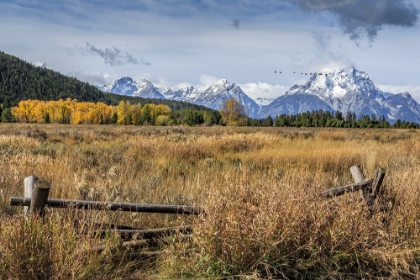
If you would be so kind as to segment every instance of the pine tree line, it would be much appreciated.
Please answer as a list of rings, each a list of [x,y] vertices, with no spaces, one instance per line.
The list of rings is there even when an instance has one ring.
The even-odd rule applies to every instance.
[[[100,102],[81,102],[69,99],[63,100],[57,101],[47,101],[33,100],[21,101],[17,106],[0,111],[2,122],[51,123],[84,124],[110,124],[133,125],[172,125],[205,126],[216,125],[241,126],[290,127],[326,127],[349,128],[420,128],[420,124],[398,120],[391,126],[384,116],[378,118],[374,115],[363,115],[357,118],[355,113],[348,112],[344,118],[343,113],[319,110],[291,115],[281,114],[274,119],[270,116],[264,119],[253,119],[246,117],[240,106],[233,106],[229,99],[224,105],[220,111],[191,108],[176,110],[172,110],[168,105],[148,103],[143,105],[139,103],[133,103],[121,100],[117,106],[110,105]]]
[[[349,112],[344,116],[340,111],[333,113],[329,111],[317,110],[316,111],[301,113],[294,115],[281,114],[273,119],[272,117],[267,117],[266,119],[257,121],[254,125],[284,127],[327,127],[350,128],[391,128],[389,127],[398,128],[420,128],[420,124],[413,122],[409,122],[398,120],[391,126],[384,116],[378,117],[375,115],[362,115],[357,117],[355,113]]]

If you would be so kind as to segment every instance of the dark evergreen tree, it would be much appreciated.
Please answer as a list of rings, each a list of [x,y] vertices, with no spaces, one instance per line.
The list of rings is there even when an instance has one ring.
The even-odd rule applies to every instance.
[[[14,122],[14,118],[11,112],[11,108],[7,108],[3,109],[1,116],[1,121],[5,123],[7,123]]]
[[[263,120],[261,125],[264,126],[268,127],[272,127],[274,122],[273,121],[272,117],[270,116],[267,117],[267,118]]]

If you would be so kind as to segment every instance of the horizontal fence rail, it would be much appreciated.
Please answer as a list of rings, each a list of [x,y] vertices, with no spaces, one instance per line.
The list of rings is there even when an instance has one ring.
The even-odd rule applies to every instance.
[[[53,199],[47,199],[46,204],[52,208],[68,208],[81,209],[98,210],[121,211],[153,213],[175,214],[192,215],[198,215],[205,212],[199,207],[194,206],[176,205],[152,204],[123,203],[119,202],[109,202],[91,201],[75,200]],[[10,206],[31,206],[31,198],[15,197],[10,197]]]
[[[339,187],[324,191],[320,193],[323,196],[329,197],[330,198],[335,196],[339,196],[343,195],[348,192],[353,192],[358,191],[364,188],[369,186],[373,181],[373,179],[367,179],[369,180],[365,180],[355,183],[344,186]]]

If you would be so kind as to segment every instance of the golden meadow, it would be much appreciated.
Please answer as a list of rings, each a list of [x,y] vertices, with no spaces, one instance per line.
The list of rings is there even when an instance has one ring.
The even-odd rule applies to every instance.
[[[175,127],[32,124],[0,124],[0,279],[174,279],[193,278],[224,279],[228,278],[341,279],[377,278],[410,279],[419,278],[420,244],[420,131],[389,129],[318,129],[296,128],[208,127]],[[23,179],[32,174],[51,183],[50,197],[55,198],[147,203],[196,205],[206,208],[206,214],[198,217],[156,214],[58,209],[48,209],[45,221],[21,218],[22,208],[8,206],[10,196],[23,196]],[[73,225],[76,218],[89,223],[123,224],[146,228],[154,228],[192,224],[194,229],[191,242],[179,243],[180,238],[168,237],[169,245],[163,247],[163,254],[157,261],[141,262],[128,260],[118,236],[111,230],[105,239],[101,240],[81,234]],[[353,165],[359,165],[367,178],[371,178],[378,167],[384,168],[386,173],[379,202],[392,205],[392,211],[375,213],[371,219],[361,205],[359,193],[348,194],[330,200],[321,198],[318,192],[354,182],[348,169]],[[98,244],[105,244],[108,248],[102,254],[84,253]]]

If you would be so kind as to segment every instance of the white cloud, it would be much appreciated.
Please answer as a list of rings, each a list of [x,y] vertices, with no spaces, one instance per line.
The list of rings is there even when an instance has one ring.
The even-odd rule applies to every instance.
[[[262,82],[258,82],[256,83],[251,83],[239,84],[239,85],[244,92],[249,96],[254,99],[261,97],[264,98],[276,98],[284,94],[289,88],[288,86],[280,85],[276,84],[274,85]]]
[[[300,55],[292,58],[292,65],[305,71],[312,72],[318,72],[331,71],[348,67],[354,67],[355,63],[348,57],[346,49],[341,45],[340,41],[343,37],[338,35],[336,31],[333,33],[335,40],[331,39],[334,37],[331,34],[327,33],[328,29],[323,29],[325,30],[312,32],[313,55],[305,58],[304,56]]]
[[[97,72],[77,71],[76,72],[72,72],[67,74],[67,75],[78,79],[85,82],[95,85],[104,85],[115,79],[115,77],[111,77],[109,74],[105,73]]]
[[[44,68],[48,68],[45,62],[37,61],[36,61],[32,63],[34,66]]]
[[[178,90],[180,89],[189,87],[193,85],[196,88],[203,91],[205,90],[212,85],[222,79],[208,74],[202,74],[199,79],[200,83],[196,84],[193,84],[189,82],[181,82],[175,83],[163,77],[157,78],[149,74],[143,74],[141,78],[140,76],[137,80],[144,78],[152,82],[156,87],[161,88],[169,88],[173,90]]]
[[[191,84],[184,82],[180,83],[179,83],[171,87],[170,88],[175,91],[178,90],[192,86],[191,85]]]
[[[200,77],[200,80],[201,84],[194,86],[197,88],[201,90],[205,90],[206,89],[215,83],[221,80],[223,78],[218,78],[214,76],[206,74],[202,74]]]

